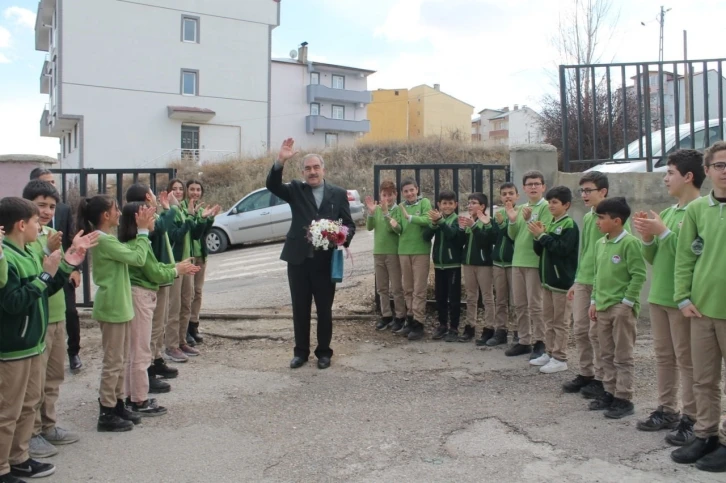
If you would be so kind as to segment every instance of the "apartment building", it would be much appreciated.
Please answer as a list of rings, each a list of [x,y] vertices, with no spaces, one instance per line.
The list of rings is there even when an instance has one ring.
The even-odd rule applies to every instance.
[[[526,106],[519,107],[516,103],[511,111],[508,106],[501,109],[485,109],[479,112],[479,117],[472,122],[472,137],[473,141],[487,144],[511,146],[521,144],[534,144],[543,142],[544,136],[540,126],[541,117],[533,110]]]
[[[364,136],[365,141],[378,141],[399,140],[408,138],[409,92],[407,88],[400,89],[379,89],[372,92],[372,101],[368,108],[368,115],[371,120],[371,129],[369,133]]]
[[[219,0],[203,2],[190,0],[40,0],[35,30],[37,50],[48,52],[40,76],[40,92],[49,96],[40,121],[40,135],[59,138],[60,168],[114,168],[161,167],[176,159],[187,157],[203,162],[243,154],[261,154],[270,146],[270,50],[272,30],[279,25],[280,3],[272,0]]]

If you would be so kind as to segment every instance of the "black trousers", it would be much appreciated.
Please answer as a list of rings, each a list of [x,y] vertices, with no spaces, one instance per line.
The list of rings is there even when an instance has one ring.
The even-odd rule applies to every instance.
[[[76,299],[75,288],[69,282],[64,286],[66,309],[66,317],[67,347],[68,356],[78,355],[80,350],[80,324],[79,317],[76,306]]]
[[[310,334],[312,302],[314,298],[317,312],[317,347],[315,351],[316,358],[327,357],[332,357],[333,351],[330,347],[332,336],[332,306],[334,299],[336,284],[331,281],[330,273],[331,267],[331,257],[329,252],[316,252],[314,258],[306,258],[302,264],[296,265],[288,263],[287,271],[293,309],[293,315],[295,342],[294,355],[308,360],[310,352]]]
[[[461,293],[462,289],[461,280],[462,276],[460,267],[456,268],[444,269],[435,269],[435,295],[440,325],[448,326],[452,329],[458,329],[460,320],[461,310]]]

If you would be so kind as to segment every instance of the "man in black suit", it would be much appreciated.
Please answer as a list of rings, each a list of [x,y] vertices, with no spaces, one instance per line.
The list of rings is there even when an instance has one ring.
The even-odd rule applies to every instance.
[[[315,300],[318,321],[317,330],[318,345],[315,351],[319,369],[329,368],[333,351],[330,347],[332,336],[332,308],[336,285],[331,279],[332,251],[314,250],[312,244],[306,239],[307,228],[313,220],[320,219],[340,220],[349,230],[344,247],[348,246],[355,232],[355,225],[351,217],[347,191],[325,181],[324,161],[320,155],[310,154],[303,159],[303,182],[296,180],[286,184],[282,182],[284,164],[296,154],[293,139],[287,139],[283,143],[277,160],[269,173],[266,184],[268,190],[290,204],[292,220],[280,258],[288,263],[287,271],[292,302],[295,339],[294,356],[289,366],[294,369],[300,367],[307,362],[310,352],[310,327],[312,300]]]
[[[66,307],[66,329],[68,340],[68,354],[71,372],[79,371],[83,365],[79,356],[80,346],[80,323],[76,305],[76,297],[75,290],[80,284],[80,271],[73,271],[68,282],[64,287]],[[62,246],[65,251],[71,246],[75,233],[72,211],[68,204],[58,203],[56,207],[55,215],[49,226],[57,231],[62,232]],[[55,178],[50,170],[43,168],[35,168],[30,175],[30,180],[40,180],[56,186]]]

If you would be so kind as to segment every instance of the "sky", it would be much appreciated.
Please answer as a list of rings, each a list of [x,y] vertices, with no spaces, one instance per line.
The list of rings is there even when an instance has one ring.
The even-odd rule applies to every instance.
[[[369,88],[408,88],[422,84],[441,84],[441,90],[474,106],[476,112],[486,107],[499,108],[516,104],[537,108],[543,95],[557,92],[556,75],[559,58],[550,41],[557,32],[559,19],[572,0],[281,0],[281,25],[273,31],[272,57],[285,57],[303,41],[309,42],[309,57],[314,60],[377,70],[369,79]],[[631,62],[658,60],[659,24],[657,18],[662,4],[671,9],[665,16],[665,60],[681,59],[683,54],[683,29],[688,30],[688,54],[691,59],[726,58],[723,39],[726,4],[723,0],[612,0],[614,27],[605,33],[601,58],[602,62]],[[48,95],[39,94],[39,77],[45,53],[34,50],[34,29],[37,0],[0,0],[0,154],[12,153],[58,155],[58,139],[39,137],[39,120]]]

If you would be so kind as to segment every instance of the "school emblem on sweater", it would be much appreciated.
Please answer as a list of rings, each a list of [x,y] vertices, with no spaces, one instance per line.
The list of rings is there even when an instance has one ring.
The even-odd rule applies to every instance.
[[[556,228],[555,233],[555,234],[560,235],[562,231],[562,227],[560,226]]]
[[[698,256],[702,255],[704,247],[703,239],[700,237],[696,237],[696,239],[692,242],[691,247],[692,252],[696,255]]]
[[[619,264],[621,261],[621,257],[618,255],[613,255],[612,259],[612,263],[617,264]]]

